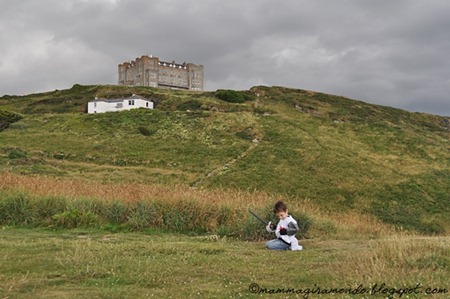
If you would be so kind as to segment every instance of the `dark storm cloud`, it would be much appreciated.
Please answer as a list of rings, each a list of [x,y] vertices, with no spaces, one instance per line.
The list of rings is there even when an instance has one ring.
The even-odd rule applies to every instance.
[[[286,1],[199,0],[193,1],[171,0],[158,1],[136,0],[35,0],[15,1],[2,0],[0,15],[0,94],[16,94],[70,87],[73,83],[90,84],[113,84],[117,81],[116,69],[118,63],[146,54],[153,54],[163,60],[176,60],[204,64],[206,75],[205,88],[211,90],[222,88],[246,89],[256,85],[279,85],[314,90],[347,96],[365,101],[416,111],[450,115],[450,63],[448,56],[450,49],[450,1],[397,0],[358,1],[352,0]]]

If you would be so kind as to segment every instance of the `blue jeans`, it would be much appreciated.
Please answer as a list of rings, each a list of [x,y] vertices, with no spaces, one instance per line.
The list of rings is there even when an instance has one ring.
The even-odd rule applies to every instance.
[[[267,249],[272,250],[289,250],[291,249],[290,245],[289,245],[278,239],[274,239],[266,242],[266,245]]]

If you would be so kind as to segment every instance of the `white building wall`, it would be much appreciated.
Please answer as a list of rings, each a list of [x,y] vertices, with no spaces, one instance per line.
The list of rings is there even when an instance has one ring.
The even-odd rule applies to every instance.
[[[129,110],[139,108],[154,109],[154,102],[143,99],[129,98],[130,99],[116,100],[110,100],[112,101],[104,100],[97,100],[88,102],[88,113],[96,113],[113,112],[118,111]]]

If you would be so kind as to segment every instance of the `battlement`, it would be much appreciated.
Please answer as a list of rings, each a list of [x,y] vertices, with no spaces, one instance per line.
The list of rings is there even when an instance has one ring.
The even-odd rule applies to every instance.
[[[203,91],[204,77],[204,69],[203,65],[198,65],[191,63],[182,63],[160,61],[158,57],[143,55],[130,62],[125,62],[118,65],[118,85],[139,86],[147,86],[161,88],[181,89],[199,91]]]

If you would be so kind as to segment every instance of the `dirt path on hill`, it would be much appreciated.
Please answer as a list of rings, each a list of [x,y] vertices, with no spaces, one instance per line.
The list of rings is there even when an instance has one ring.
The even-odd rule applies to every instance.
[[[207,173],[191,184],[192,187],[196,187],[202,184],[206,179],[215,175],[220,175],[220,173],[225,171],[231,166],[246,156],[253,150],[258,146],[258,141],[253,141],[253,143],[243,152],[237,157],[230,160],[222,166],[214,169]]]

